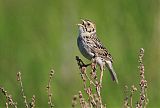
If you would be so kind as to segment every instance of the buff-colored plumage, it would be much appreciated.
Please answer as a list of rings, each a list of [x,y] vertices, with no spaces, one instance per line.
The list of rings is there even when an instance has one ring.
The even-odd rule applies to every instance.
[[[117,75],[116,74],[114,70],[112,65],[113,61],[112,57],[110,53],[108,51],[103,45],[97,37],[95,24],[92,22],[88,20],[82,20],[82,23],[77,25],[79,26],[79,34],[77,40],[77,44],[80,51],[84,57],[90,60],[94,59],[99,65],[101,69],[103,69],[105,65],[106,66],[110,72],[112,79],[112,80],[117,82],[118,83]]]

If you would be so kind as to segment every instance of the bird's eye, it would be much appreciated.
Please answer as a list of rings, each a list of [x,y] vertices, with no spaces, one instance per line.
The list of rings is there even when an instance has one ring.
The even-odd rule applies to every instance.
[[[90,26],[90,23],[87,23],[88,26]]]

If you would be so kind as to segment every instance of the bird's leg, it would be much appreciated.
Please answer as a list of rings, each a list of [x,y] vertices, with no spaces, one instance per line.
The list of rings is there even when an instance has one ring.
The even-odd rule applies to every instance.
[[[103,73],[104,65],[99,63],[98,64],[100,67],[100,76],[99,87],[103,87],[102,86]],[[98,62],[96,57],[94,58],[92,58],[92,63],[91,67],[93,64],[94,68],[95,69],[93,69],[95,72],[97,63]]]
[[[90,74],[92,79],[94,79],[94,81],[97,81],[96,69],[96,65],[97,63],[93,61],[95,60],[92,60],[91,63],[91,70]]]
[[[102,83],[103,75],[103,66],[104,68],[103,64],[101,67],[100,65],[100,72],[101,70],[100,75],[100,87],[102,87]]]
[[[91,63],[91,67],[95,73],[96,70],[96,67],[97,63],[95,59],[96,58],[92,58]]]

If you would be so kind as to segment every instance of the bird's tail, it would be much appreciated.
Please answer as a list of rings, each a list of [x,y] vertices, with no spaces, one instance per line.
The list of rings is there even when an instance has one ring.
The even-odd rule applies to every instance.
[[[118,85],[118,79],[116,74],[113,68],[112,63],[107,63],[106,65],[111,75],[113,81],[115,81]]]

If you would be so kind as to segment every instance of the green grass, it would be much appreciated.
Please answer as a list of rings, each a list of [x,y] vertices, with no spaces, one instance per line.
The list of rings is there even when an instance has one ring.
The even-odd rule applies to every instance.
[[[0,85],[5,86],[8,92],[12,94],[15,99],[19,99],[19,89],[16,80],[16,74],[18,71],[22,71],[23,82],[25,93],[30,100],[33,94],[35,94],[37,107],[42,107],[47,106],[47,101],[46,86],[48,79],[48,74],[52,66],[56,72],[56,73],[52,88],[54,92],[54,102],[57,108],[65,107],[67,108],[71,106],[71,101],[74,94],[83,86],[80,81],[79,71],[75,59],[76,54],[84,59],[78,50],[76,43],[76,39],[78,34],[78,30],[76,24],[80,22],[80,18],[86,18],[95,22],[97,26],[97,33],[100,39],[109,50],[114,58],[114,66],[119,79],[119,87],[110,81],[108,70],[104,75],[103,86],[104,84],[105,91],[101,91],[104,93],[104,103],[108,104],[108,107],[112,107],[117,108],[122,106],[123,94],[123,85],[131,85],[136,82],[138,83],[138,67],[137,57],[139,48],[143,47],[145,50],[144,64],[146,68],[146,78],[148,81],[148,94],[150,101],[148,107],[153,108],[159,106],[160,95],[158,91],[160,88],[159,72],[160,56],[160,48],[159,44],[160,36],[159,28],[160,17],[159,0],[123,0],[119,1],[111,0],[94,1],[78,0],[44,0],[46,1],[38,0],[30,1],[24,0],[8,1],[4,0],[0,0]],[[20,99],[18,100],[19,106],[23,106],[23,101]],[[4,106],[4,102],[0,101],[0,108]],[[0,100],[4,98],[0,94]]]

